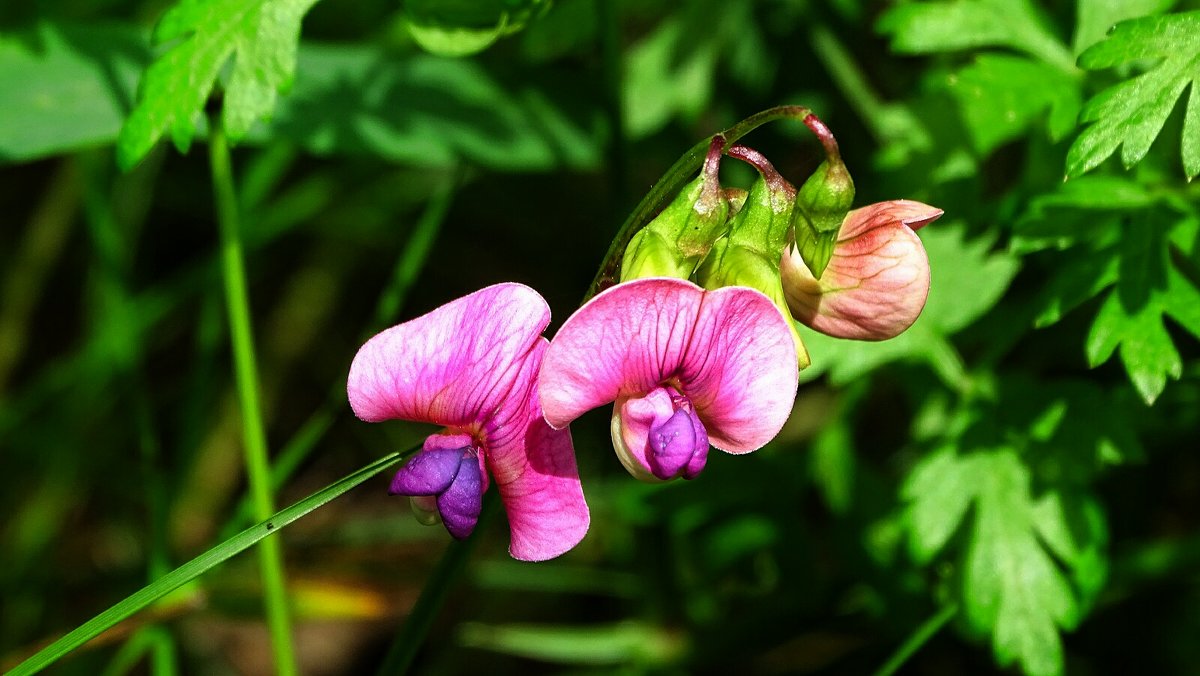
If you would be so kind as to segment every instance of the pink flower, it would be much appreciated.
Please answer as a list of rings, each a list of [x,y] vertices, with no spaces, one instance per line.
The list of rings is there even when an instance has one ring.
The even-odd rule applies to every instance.
[[[896,200],[871,205],[849,212],[843,222],[837,243],[827,268],[819,280],[814,277],[794,246],[785,251],[781,265],[783,287],[789,308],[796,319],[816,330],[831,336],[864,340],[881,340],[894,337],[912,325],[924,306],[929,290],[930,270],[926,253],[915,231],[940,217],[944,211],[915,201]]]
[[[521,560],[546,560],[566,552],[582,539],[590,522],[580,483],[569,429],[551,429],[543,419],[534,383],[548,344],[540,335],[550,321],[549,307],[536,291],[516,283],[497,284],[443,305],[428,314],[383,331],[362,345],[351,366],[348,383],[349,399],[355,414],[369,422],[397,419],[433,423],[445,428],[427,437],[423,449],[396,474],[390,493],[412,496],[415,507],[437,511],[450,534],[461,539],[470,534],[478,518],[489,472],[495,479],[508,516],[511,533],[510,555]]]
[[[563,428],[587,410],[615,401],[611,435],[621,461],[634,476],[645,480],[695,477],[705,464],[709,445],[730,453],[746,453],[761,447],[778,433],[791,411],[797,387],[796,348],[783,313],[761,292],[739,286],[706,291],[688,281],[669,278],[643,278],[617,285],[596,296],[565,322],[546,353],[538,386],[543,411],[551,427]]]

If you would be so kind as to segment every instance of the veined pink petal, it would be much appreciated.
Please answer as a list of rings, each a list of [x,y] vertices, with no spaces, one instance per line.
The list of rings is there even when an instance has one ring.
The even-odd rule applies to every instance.
[[[847,216],[831,259],[821,279],[815,279],[794,247],[785,252],[781,264],[783,286],[790,311],[799,321],[827,335],[863,340],[881,340],[893,337],[908,328],[920,314],[928,294],[930,275],[928,260],[920,240],[914,231],[940,217],[943,211],[915,201],[896,200],[870,205],[850,212]]]
[[[538,403],[536,380],[548,344],[545,339],[539,339],[518,375],[510,396],[523,403],[495,417],[484,427],[485,442],[488,448],[487,461],[507,512],[511,533],[510,555],[519,560],[540,561],[561,555],[576,545],[586,534],[591,520],[579,478],[571,436],[568,429],[555,430],[548,426]]]
[[[620,284],[596,296],[564,323],[548,350],[539,380],[541,402],[548,422],[555,426],[566,425],[587,410],[613,401],[644,396],[660,385],[670,385],[690,399],[714,447],[733,453],[744,453],[759,448],[777,434],[792,409],[798,378],[795,347],[787,321],[777,307],[762,293],[745,287],[728,287],[706,292],[688,281],[648,277]],[[645,438],[632,426],[621,435],[639,433],[632,443]]]
[[[689,398],[705,428],[712,446],[730,453],[746,453],[760,448],[777,434],[791,413],[797,388],[796,347],[786,319],[770,299],[758,291],[743,287],[724,287],[706,293],[679,377],[680,391]]]
[[[348,380],[348,396],[357,417],[370,422],[394,419],[428,422],[451,427],[471,428],[503,404],[529,353],[550,321],[549,307],[537,292],[522,284],[507,283],[491,286],[442,306],[425,315],[383,331],[364,344],[353,360]]]
[[[538,386],[542,408],[551,427],[564,427],[586,411],[627,396],[642,396],[666,380],[678,374],[704,298],[704,291],[689,281],[670,278],[644,278],[616,285],[599,294],[574,313],[558,331],[545,358]]]

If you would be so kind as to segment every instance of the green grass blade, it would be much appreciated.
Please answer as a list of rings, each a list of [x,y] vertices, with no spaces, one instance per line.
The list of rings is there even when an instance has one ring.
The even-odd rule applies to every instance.
[[[126,618],[223,562],[350,490],[370,478],[394,466],[416,449],[392,453],[297,502],[258,524],[247,529],[207,551],[131,595],[64,636],[18,665],[8,676],[23,676],[36,673]]]

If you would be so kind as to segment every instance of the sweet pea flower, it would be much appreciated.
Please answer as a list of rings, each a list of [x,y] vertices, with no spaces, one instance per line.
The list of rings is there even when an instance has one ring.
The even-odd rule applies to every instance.
[[[794,246],[785,251],[781,264],[783,287],[789,308],[796,319],[816,330],[831,336],[863,340],[883,340],[897,335],[912,325],[922,310],[928,294],[930,279],[929,262],[916,230],[942,216],[942,210],[915,201],[896,200],[874,204],[849,212],[842,224],[837,243],[827,267],[819,279],[813,275]]]
[[[548,348],[537,385],[543,411],[550,426],[561,429],[592,408],[615,401],[611,425],[612,439],[622,464],[639,480],[693,479],[705,465],[710,445],[736,455],[759,449],[778,433],[791,411],[797,387],[796,348],[786,321],[778,308],[762,293],[745,287],[727,287],[706,291],[688,281],[671,278],[644,278],[618,284],[593,298],[566,321]]]
[[[440,517],[452,537],[464,539],[475,527],[491,474],[497,484],[511,530],[510,554],[517,559],[535,561],[556,557],[579,543],[589,527],[589,514],[581,488],[569,429],[550,429],[542,415],[534,384],[549,342],[540,335],[550,321],[549,307],[536,291],[514,282],[491,286],[442,306],[427,314],[384,331],[367,341],[354,358],[348,380],[349,401],[357,417],[369,422],[400,419],[444,426],[425,440],[422,450],[395,475],[390,493],[411,496],[415,508]]]

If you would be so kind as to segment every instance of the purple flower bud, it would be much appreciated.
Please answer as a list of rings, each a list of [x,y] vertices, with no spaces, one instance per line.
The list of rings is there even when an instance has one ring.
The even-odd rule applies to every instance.
[[[449,533],[457,539],[463,539],[471,533],[478,519],[482,506],[483,481],[478,452],[471,446],[463,448],[437,448],[425,450],[408,462],[395,476],[389,490],[389,494],[416,497],[436,497],[437,512]]]
[[[651,471],[657,478],[667,480],[681,475],[686,479],[693,479],[705,465],[709,446],[707,434],[686,397],[677,394],[671,398],[677,410],[661,424],[652,424],[649,433],[649,452],[647,458]]]

